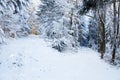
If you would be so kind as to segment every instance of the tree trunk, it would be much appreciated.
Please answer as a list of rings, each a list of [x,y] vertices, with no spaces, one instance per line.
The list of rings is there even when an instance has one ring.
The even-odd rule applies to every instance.
[[[99,28],[100,34],[99,32],[100,37],[99,41],[100,39],[99,47],[100,45],[100,49],[99,50],[101,51],[99,51],[101,54],[101,59],[105,58],[104,57],[104,56],[106,49],[105,50],[106,47],[105,36],[106,38],[105,33],[105,15],[106,15],[105,11],[105,7],[104,7],[99,11],[98,16],[99,14]]]
[[[112,63],[116,62],[115,61],[116,50],[116,46],[115,44],[113,49],[112,56]]]
[[[118,19],[117,32],[117,37],[118,43],[117,47],[119,48],[120,44],[120,30],[119,32],[120,28],[120,3],[119,1],[118,8]]]
[[[117,19],[116,14],[116,0],[114,0],[115,2],[113,4],[114,15],[113,24],[113,28],[114,26],[113,31],[113,36],[114,40],[113,38],[113,44],[112,57],[112,63],[116,62],[115,61],[116,50],[116,46],[117,34],[116,35],[117,29],[116,30],[117,26],[117,21],[116,17]]]

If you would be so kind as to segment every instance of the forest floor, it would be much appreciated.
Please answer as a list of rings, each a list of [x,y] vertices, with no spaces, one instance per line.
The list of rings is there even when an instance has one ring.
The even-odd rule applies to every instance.
[[[7,44],[3,45],[2,44],[0,55],[0,80],[120,80],[120,69],[118,69],[115,67],[108,64],[99,58],[99,57],[98,53],[88,48],[80,48],[76,53],[68,51],[63,53],[59,53],[58,51],[51,48],[49,44],[49,42],[46,42],[42,39],[37,36],[30,36],[26,38],[16,39],[10,40]]]

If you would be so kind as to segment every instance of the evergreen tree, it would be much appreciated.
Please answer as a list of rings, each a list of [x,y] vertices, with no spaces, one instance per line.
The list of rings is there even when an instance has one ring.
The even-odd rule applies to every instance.
[[[60,21],[59,20],[62,16],[62,12],[60,10],[60,6],[56,4],[55,0],[41,0],[42,4],[40,5],[39,10],[37,13],[38,17],[38,19],[40,22],[40,29],[42,33],[45,33],[44,37],[45,36],[49,36],[47,37],[52,38],[52,35],[54,35],[54,33],[52,33],[54,23],[52,22],[56,21]]]
[[[89,43],[88,45],[89,47],[94,49],[98,49],[98,29],[96,21],[94,19],[90,19],[88,27],[89,29],[88,39]]]
[[[26,12],[26,8],[28,7],[29,1],[27,0],[0,0],[0,4],[1,2],[0,7],[1,5],[0,12],[0,23],[1,23],[0,25],[5,34],[5,36],[9,37],[22,36],[27,35],[28,33],[29,28],[27,22],[27,16],[28,14]]]

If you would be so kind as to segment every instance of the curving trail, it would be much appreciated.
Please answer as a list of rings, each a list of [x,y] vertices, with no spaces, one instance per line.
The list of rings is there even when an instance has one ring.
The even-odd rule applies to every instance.
[[[98,54],[90,49],[86,48],[80,48],[78,52],[78,53],[73,54],[68,51],[69,52],[64,53],[60,53],[55,50],[50,48],[48,43],[41,39],[36,36],[30,36],[26,38],[17,39],[9,41],[7,45],[3,45],[1,48],[0,59],[0,80],[120,80],[120,69],[117,69],[109,65],[103,61],[99,59]]]

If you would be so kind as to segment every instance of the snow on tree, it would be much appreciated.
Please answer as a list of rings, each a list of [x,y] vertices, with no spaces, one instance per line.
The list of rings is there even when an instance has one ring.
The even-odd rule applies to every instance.
[[[88,27],[89,28],[88,41],[89,42],[88,46],[93,49],[95,50],[98,49],[98,29],[96,21],[94,19],[90,19]]]
[[[78,32],[79,34],[78,30],[78,26],[82,25],[81,24],[80,22],[80,18],[79,16],[81,15],[78,15],[78,9],[77,11],[78,7],[74,3],[76,2],[72,1],[69,2],[69,0],[61,1],[62,0],[57,1],[53,0],[41,0],[42,4],[41,6],[40,4],[39,10],[37,14],[39,16],[38,20],[40,21],[40,33],[41,31],[43,36],[48,38],[49,39],[53,39],[53,42],[52,47],[58,49],[60,51],[64,51],[65,49],[63,48],[66,48],[73,49],[78,47],[79,46],[78,37],[79,37]]]
[[[1,5],[0,12],[1,12],[0,15],[0,23],[1,23],[0,25],[5,34],[5,36],[10,37],[14,37],[12,38],[19,36],[17,37],[23,36],[28,34],[29,27],[27,23],[27,18],[28,14],[26,13],[25,12],[27,8],[29,3],[28,0],[0,0],[0,4],[1,2],[0,7]]]
[[[95,0],[83,0],[83,6],[80,11],[80,14],[85,15],[90,11],[94,12],[93,13],[93,15],[87,15],[90,17],[94,19],[95,20],[96,20],[97,25],[96,25],[98,29],[97,31],[98,35],[98,50],[101,54],[101,58],[106,58],[107,55],[107,59],[109,54],[110,59],[111,57],[110,62],[112,62],[114,64],[116,64],[116,60],[119,59],[117,62],[117,64],[119,60],[120,61],[119,55],[119,51],[120,47],[118,46],[120,42],[119,37],[120,39],[119,33],[120,31],[119,26],[120,28],[119,22],[120,22],[119,20],[120,16],[119,11],[120,13],[120,1],[118,0],[97,0],[99,1]],[[94,23],[93,21],[92,23]]]

